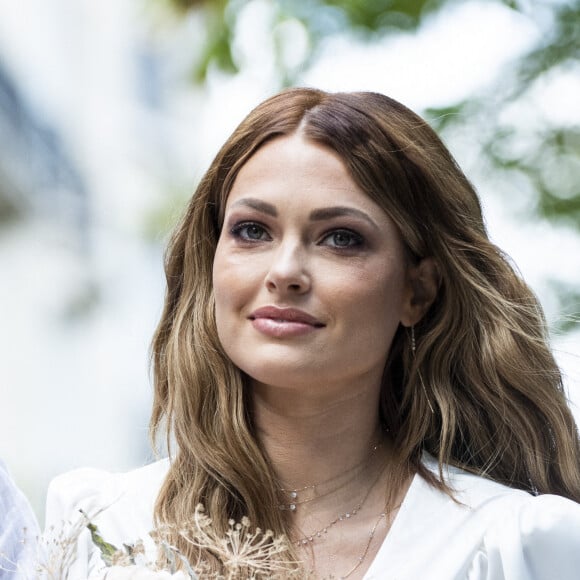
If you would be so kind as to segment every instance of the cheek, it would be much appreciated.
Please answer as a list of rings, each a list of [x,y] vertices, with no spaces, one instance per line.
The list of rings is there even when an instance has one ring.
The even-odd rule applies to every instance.
[[[235,315],[248,304],[256,288],[257,278],[255,270],[247,259],[242,259],[218,246],[214,259],[213,270],[213,290],[215,301],[216,322],[219,328],[231,327],[235,319]]]
[[[221,253],[219,244],[214,259],[212,276],[213,290],[215,306],[215,315],[217,328],[221,340],[223,327],[227,319],[226,314],[230,308],[229,303],[232,297],[232,293],[231,282],[228,268],[222,252]]]
[[[214,259],[213,270],[213,289],[215,308],[215,319],[218,338],[224,351],[233,363],[240,368],[244,369],[244,344],[240,337],[244,330],[244,322],[252,301],[255,289],[255,277],[248,265],[230,252],[218,246]]]
[[[376,341],[376,345],[389,343],[400,322],[403,311],[404,297],[404,272],[399,269],[394,271],[378,268],[360,273],[350,286],[349,297],[350,310],[354,326],[358,328],[358,333],[365,337],[367,343]]]

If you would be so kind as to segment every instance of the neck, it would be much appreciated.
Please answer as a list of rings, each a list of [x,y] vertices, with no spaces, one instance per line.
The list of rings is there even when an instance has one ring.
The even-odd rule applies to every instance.
[[[307,392],[255,384],[253,388],[254,418],[258,437],[284,487],[298,488],[328,480],[354,468],[369,457],[374,447],[382,438],[378,414],[379,392],[378,388],[352,389],[337,398],[335,392],[331,398]]]
[[[316,571],[317,577],[340,574],[354,578],[362,577],[380,546],[411,480],[397,468],[387,436],[381,429],[379,418],[380,380],[364,384],[346,385],[332,389],[317,385],[311,389],[304,385],[292,388],[275,387],[257,383],[252,384],[254,423],[257,435],[277,474],[279,508],[285,511],[289,537],[294,544],[306,569]]]

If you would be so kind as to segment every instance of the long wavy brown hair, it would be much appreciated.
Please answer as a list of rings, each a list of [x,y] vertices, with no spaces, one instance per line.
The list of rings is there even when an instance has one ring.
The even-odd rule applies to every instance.
[[[580,502],[580,447],[577,429],[566,400],[559,371],[549,347],[545,321],[538,300],[487,235],[477,194],[442,142],[425,121],[398,102],[377,93],[328,93],[311,89],[290,89],[270,98],[253,110],[225,143],[201,181],[171,239],[166,254],[167,291],[164,310],[151,347],[155,390],[151,429],[154,440],[163,432],[172,445],[170,468],[154,508],[157,523],[176,523],[193,514],[197,503],[203,503],[217,527],[226,530],[228,519],[248,516],[254,524],[279,534],[289,533],[289,522],[277,506],[275,475],[255,436],[247,377],[227,358],[217,337],[212,286],[212,265],[229,191],[242,165],[267,141],[300,130],[309,139],[337,152],[359,187],[395,221],[410,254],[417,259],[432,256],[439,267],[440,285],[436,300],[415,329],[416,351],[413,356],[408,328],[398,328],[385,369],[379,413],[392,438],[402,465],[446,490],[442,467],[449,463],[510,486],[536,493],[554,493]],[[439,459],[440,476],[437,480],[420,462],[424,450]],[[187,556],[197,556],[191,545],[178,545]]]

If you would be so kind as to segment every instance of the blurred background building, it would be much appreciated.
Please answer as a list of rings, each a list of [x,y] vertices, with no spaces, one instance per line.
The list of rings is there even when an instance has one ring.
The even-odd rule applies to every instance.
[[[87,465],[122,471],[153,458],[146,438],[151,389],[148,374],[148,345],[161,309],[164,289],[162,258],[164,241],[181,208],[221,143],[250,108],[285,85],[306,84],[330,90],[374,90],[391,95],[427,117],[441,134],[481,193],[492,238],[509,254],[543,301],[572,400],[580,401],[580,332],[578,328],[580,267],[580,2],[553,1],[253,0],[19,0],[0,0],[0,454],[41,517],[48,480],[61,471]]]

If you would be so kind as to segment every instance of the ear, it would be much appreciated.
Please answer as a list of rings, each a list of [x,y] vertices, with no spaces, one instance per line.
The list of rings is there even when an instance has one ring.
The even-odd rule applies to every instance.
[[[403,307],[401,318],[401,324],[407,327],[417,324],[428,310],[436,298],[440,282],[440,277],[437,263],[433,257],[428,257],[422,259],[418,264],[409,266],[407,270],[407,291]]]

